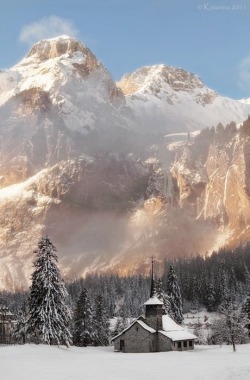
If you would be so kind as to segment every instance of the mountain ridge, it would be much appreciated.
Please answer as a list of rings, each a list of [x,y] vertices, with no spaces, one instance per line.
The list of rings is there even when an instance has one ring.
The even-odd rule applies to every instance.
[[[14,289],[28,286],[34,247],[40,236],[48,233],[60,251],[63,272],[69,278],[84,275],[90,271],[104,271],[120,273],[143,272],[144,259],[153,253],[160,258],[182,255],[186,256],[198,252],[202,254],[229,241],[235,243],[242,224],[244,239],[248,239],[248,196],[246,190],[248,163],[248,120],[240,130],[230,119],[240,123],[250,112],[250,104],[223,97],[207,87],[197,76],[182,69],[163,65],[141,68],[116,84],[108,71],[89,49],[75,39],[63,37],[41,41],[35,45],[21,62],[10,69],[0,72],[0,238],[1,288]],[[239,221],[233,216],[239,205],[238,201],[233,202],[229,187],[236,189],[244,201]],[[231,180],[235,169],[235,164],[242,176],[234,187]],[[222,174],[225,167],[228,179]],[[219,122],[229,124],[224,128]],[[213,125],[218,127],[207,130]]]

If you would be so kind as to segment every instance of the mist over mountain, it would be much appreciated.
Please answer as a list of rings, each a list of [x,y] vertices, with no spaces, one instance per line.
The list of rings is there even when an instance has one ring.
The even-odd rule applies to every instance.
[[[232,122],[241,123],[250,115],[250,103],[223,97],[207,87],[198,76],[181,69],[163,65],[145,67],[125,76],[116,84],[107,70],[89,49],[78,41],[67,36],[60,37],[38,42],[18,64],[11,68],[0,72],[0,226],[0,287],[12,290],[28,286],[34,250],[40,235],[49,234],[57,248],[64,275],[70,279],[83,275],[90,271],[126,273],[144,270],[149,256],[153,254],[160,259],[166,257],[187,256],[197,253],[203,254],[226,243],[233,245],[249,239],[249,138],[248,134],[249,120],[240,129]]]

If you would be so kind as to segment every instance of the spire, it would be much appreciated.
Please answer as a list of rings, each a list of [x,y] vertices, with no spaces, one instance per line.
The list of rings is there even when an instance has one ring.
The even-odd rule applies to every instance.
[[[152,255],[152,259],[151,264],[152,265],[151,270],[151,281],[150,294],[150,298],[154,296],[155,291],[154,276],[154,258]]]

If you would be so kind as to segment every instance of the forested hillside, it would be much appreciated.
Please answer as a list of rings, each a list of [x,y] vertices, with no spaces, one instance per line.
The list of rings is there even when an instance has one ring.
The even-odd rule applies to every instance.
[[[238,302],[242,302],[247,295],[250,289],[250,243],[245,245],[240,246],[233,250],[224,249],[214,253],[210,256],[196,256],[189,258],[181,258],[173,260],[166,260],[164,263],[155,261],[155,280],[161,279],[163,289],[166,289],[166,281],[170,266],[173,265],[177,274],[183,300],[183,311],[186,312],[192,309],[204,306],[210,311],[216,311],[218,307],[229,295],[234,298]],[[107,314],[110,318],[117,316],[128,318],[138,316],[144,312],[143,304],[150,295],[150,276],[145,276],[139,275],[124,277],[120,277],[116,275],[108,275],[102,276],[93,274],[66,284],[69,295],[69,306],[74,310],[81,291],[85,288],[88,290],[89,297],[94,306],[96,298],[100,295],[102,295]],[[20,308],[27,299],[28,293],[10,293],[5,291],[0,293],[1,302],[6,304],[16,314]]]

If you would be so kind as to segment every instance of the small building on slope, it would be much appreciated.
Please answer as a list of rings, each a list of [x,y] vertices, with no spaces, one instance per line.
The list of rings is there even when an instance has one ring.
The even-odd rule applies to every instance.
[[[115,351],[120,351],[128,353],[164,352],[165,351],[179,351],[194,350],[194,341],[197,337],[177,324],[167,315],[163,315],[163,303],[154,295],[144,304],[146,308],[145,317],[141,316],[136,320],[127,328],[118,335],[113,338],[114,346]]]
[[[0,305],[0,344],[8,344],[13,343],[13,337],[14,321],[14,317],[13,313],[9,310],[7,306],[3,305]]]

